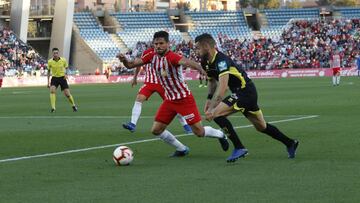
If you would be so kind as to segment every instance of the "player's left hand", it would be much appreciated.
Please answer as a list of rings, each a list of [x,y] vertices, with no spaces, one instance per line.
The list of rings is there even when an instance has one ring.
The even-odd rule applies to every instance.
[[[214,117],[213,113],[210,111],[206,111],[205,114],[205,119],[208,121],[212,121]]]

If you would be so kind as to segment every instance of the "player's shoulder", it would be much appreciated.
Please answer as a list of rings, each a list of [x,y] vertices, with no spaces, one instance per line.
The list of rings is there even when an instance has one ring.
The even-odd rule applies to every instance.
[[[60,60],[64,62],[68,62],[67,61],[64,57],[60,57]]]
[[[168,56],[181,56],[181,55],[170,50],[165,54]]]
[[[217,61],[229,60],[230,58],[222,52],[218,51],[215,59]]]
[[[142,54],[142,57],[151,56],[149,55],[154,55],[155,51],[154,52],[154,48],[148,48],[150,49],[146,49]]]
[[[221,71],[228,69],[230,64],[229,63],[229,58],[223,53],[222,52],[218,52],[215,58],[214,62],[218,68],[220,72]]]
[[[147,54],[151,52],[154,52],[154,48],[148,48],[150,49],[146,49],[143,53],[143,55]]]

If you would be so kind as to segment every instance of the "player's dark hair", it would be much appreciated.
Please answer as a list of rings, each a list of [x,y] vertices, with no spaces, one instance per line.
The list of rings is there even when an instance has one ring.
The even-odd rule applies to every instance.
[[[159,32],[155,32],[153,38],[154,41],[156,38],[164,38],[166,42],[169,42],[169,33],[165,31],[157,31]]]
[[[57,51],[59,51],[59,49],[55,47],[55,48],[52,49],[52,52]]]
[[[204,43],[206,43],[213,47],[214,45],[215,47],[216,43],[214,39],[211,35],[207,33],[202,33],[204,34],[198,35],[195,39],[195,43],[197,43],[197,42],[201,44]]]

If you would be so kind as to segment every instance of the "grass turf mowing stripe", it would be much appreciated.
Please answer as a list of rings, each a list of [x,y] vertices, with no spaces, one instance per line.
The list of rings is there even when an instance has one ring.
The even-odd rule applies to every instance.
[[[105,145],[101,146],[92,147],[79,149],[70,150],[59,152],[48,153],[36,155],[19,157],[4,159],[0,160],[0,163],[10,162],[15,161],[31,159],[44,157],[48,157],[60,155],[67,154],[82,152],[94,150],[107,148],[114,147],[121,145],[129,145],[133,144],[150,142],[159,140],[159,138],[153,138],[151,139],[141,140],[135,141],[116,144]],[[307,116],[296,118],[286,119],[268,122],[271,123],[278,123],[294,121],[308,119],[315,118],[319,116],[317,115],[309,115],[311,116]],[[247,125],[243,126],[240,126],[234,127],[235,129],[252,127],[252,125]],[[176,135],[176,137],[181,137],[191,135],[193,134],[178,134],[180,135]]]

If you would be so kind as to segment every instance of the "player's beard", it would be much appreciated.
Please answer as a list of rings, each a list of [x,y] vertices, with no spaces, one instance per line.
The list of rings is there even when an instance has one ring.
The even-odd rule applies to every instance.
[[[205,61],[209,61],[209,53],[208,52],[206,53],[201,56],[201,60],[207,62]]]
[[[162,56],[166,55],[165,54],[168,50],[169,49],[162,50],[164,49],[157,49],[156,52],[158,55]]]

